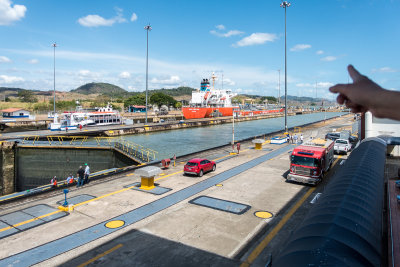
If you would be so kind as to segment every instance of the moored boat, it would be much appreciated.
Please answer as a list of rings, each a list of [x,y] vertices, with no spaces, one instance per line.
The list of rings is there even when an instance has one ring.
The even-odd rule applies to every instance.
[[[72,112],[65,112],[61,114],[59,119],[57,113],[54,117],[54,122],[50,124],[49,129],[53,131],[66,130],[71,130],[76,129],[81,126],[96,126],[118,124],[122,124],[122,118],[119,112],[113,110],[109,103],[106,107],[96,108],[96,111],[84,111],[80,109],[76,111]]]

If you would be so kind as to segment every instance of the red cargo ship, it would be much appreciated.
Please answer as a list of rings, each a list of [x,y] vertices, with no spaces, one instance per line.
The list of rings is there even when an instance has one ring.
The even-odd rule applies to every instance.
[[[232,116],[234,112],[239,114],[239,116],[251,116],[272,113],[282,112],[284,109],[262,110],[240,110],[240,106],[232,106],[231,99],[237,95],[230,90],[220,90],[214,89],[214,85],[216,77],[213,72],[212,78],[213,84],[211,89],[209,79],[202,79],[201,84],[200,90],[192,92],[192,98],[190,102],[190,106],[182,107],[183,116],[187,119],[195,119],[202,118],[217,117]]]

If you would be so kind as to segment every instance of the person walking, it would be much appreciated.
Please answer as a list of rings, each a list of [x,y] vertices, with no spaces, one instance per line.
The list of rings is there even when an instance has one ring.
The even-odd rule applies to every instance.
[[[298,138],[297,134],[295,134],[293,138],[295,143],[296,144],[297,144]]]
[[[88,184],[89,182],[90,168],[88,164],[86,162],[85,165],[86,166],[84,172],[84,184]]]
[[[301,144],[303,144],[303,140],[304,140],[303,134],[301,134],[300,137]]]
[[[77,172],[78,179],[77,188],[80,188],[78,187],[83,186],[84,176],[85,172],[82,166],[79,166],[79,168]]]

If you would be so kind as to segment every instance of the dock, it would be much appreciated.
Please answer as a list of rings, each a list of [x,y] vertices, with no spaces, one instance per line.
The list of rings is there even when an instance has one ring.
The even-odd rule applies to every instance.
[[[322,193],[329,180],[342,166],[346,156],[336,156],[333,167],[324,181],[315,187],[294,183],[288,183],[285,178],[289,164],[289,155],[295,144],[274,145],[265,140],[261,149],[256,149],[250,139],[242,143],[240,153],[232,153],[230,145],[179,158],[154,178],[156,190],[144,190],[139,187],[141,179],[135,170],[112,174],[108,178],[95,180],[81,188],[70,186],[67,198],[70,204],[67,210],[58,209],[64,202],[63,190],[56,190],[29,198],[0,205],[0,266],[86,266],[92,264],[106,266],[265,266],[268,259],[275,256],[303,216],[313,207],[312,200]],[[216,161],[217,171],[207,173],[202,177],[183,175],[183,166],[188,159],[197,157]],[[350,117],[343,117],[301,129],[305,139],[312,137],[322,137],[334,126],[338,128],[349,125]]]

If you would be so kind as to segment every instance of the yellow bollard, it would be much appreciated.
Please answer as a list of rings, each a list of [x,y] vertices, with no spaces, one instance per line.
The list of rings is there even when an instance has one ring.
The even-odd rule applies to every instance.
[[[155,188],[154,182],[154,178],[155,176],[160,174],[161,173],[161,169],[157,167],[153,166],[149,166],[141,168],[137,170],[136,169],[136,174],[140,176],[141,178],[141,184],[140,189],[145,190],[150,190]]]
[[[265,140],[261,139],[255,139],[251,141],[253,142],[252,143],[256,144],[255,145],[255,149],[257,150],[261,150],[262,148],[262,144],[263,144]]]
[[[150,190],[154,188],[155,188],[154,181],[154,176],[150,177],[141,177],[141,185],[140,189],[146,190]]]

